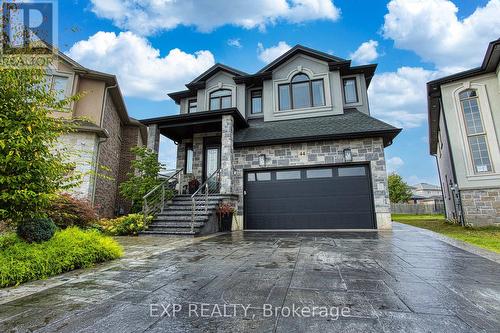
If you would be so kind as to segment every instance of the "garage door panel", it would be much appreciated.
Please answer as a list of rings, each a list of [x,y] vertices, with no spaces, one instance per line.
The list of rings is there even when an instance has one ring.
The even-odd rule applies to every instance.
[[[374,228],[374,217],[371,189],[368,168],[364,166],[358,166],[341,170],[335,167],[310,168],[287,170],[273,170],[262,172],[262,176],[254,172],[245,175],[245,180],[252,179],[245,183],[246,196],[245,201],[245,223],[247,229],[301,229]],[[323,178],[316,177],[327,175]]]

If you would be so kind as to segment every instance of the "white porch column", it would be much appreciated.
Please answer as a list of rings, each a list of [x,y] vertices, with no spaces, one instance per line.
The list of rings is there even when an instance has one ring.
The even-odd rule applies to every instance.
[[[157,123],[152,125],[149,125],[148,128],[147,147],[158,154],[159,153],[160,133]]]
[[[220,190],[221,194],[232,194],[233,161],[233,148],[234,126],[234,120],[232,115],[224,115],[222,118],[222,126],[221,149],[221,186]]]

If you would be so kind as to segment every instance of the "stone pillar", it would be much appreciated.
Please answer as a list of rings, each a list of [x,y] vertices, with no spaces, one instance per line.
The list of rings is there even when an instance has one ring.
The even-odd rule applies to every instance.
[[[152,150],[158,154],[159,153],[160,133],[159,129],[157,124],[153,124],[148,126],[147,148],[151,149]]]
[[[234,157],[233,154],[234,120],[232,115],[224,115],[222,118],[222,126],[221,149],[221,188],[220,190],[221,194],[232,194],[232,185]]]

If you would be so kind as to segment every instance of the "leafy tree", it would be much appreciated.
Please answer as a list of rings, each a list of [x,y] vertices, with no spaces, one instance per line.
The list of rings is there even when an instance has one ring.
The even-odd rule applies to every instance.
[[[391,203],[407,202],[411,197],[412,193],[410,188],[403,180],[401,176],[395,173],[391,173],[388,177],[389,195]]]
[[[158,154],[145,147],[134,147],[130,150],[135,154],[136,158],[131,163],[131,172],[127,174],[128,180],[120,184],[120,192],[122,196],[132,201],[132,212],[140,212],[142,208],[143,198],[148,192],[161,183],[161,179],[158,178],[158,174],[164,165],[158,161]]]
[[[59,100],[57,96],[60,92],[49,89],[44,70],[40,68],[22,68],[0,67],[0,220],[11,220],[15,223],[28,219],[44,217],[46,208],[50,205],[58,190],[73,187],[78,180],[73,171],[74,164],[65,162],[64,152],[56,147],[59,136],[72,131],[72,124],[60,117],[53,117],[54,112],[68,112],[67,108],[72,101],[76,101],[79,96],[75,96],[64,100]]]

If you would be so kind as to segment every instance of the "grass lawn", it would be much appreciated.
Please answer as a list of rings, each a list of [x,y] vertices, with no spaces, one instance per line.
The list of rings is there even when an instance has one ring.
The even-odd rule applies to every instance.
[[[446,222],[444,216],[438,215],[420,215],[392,214],[392,220],[394,221],[426,229],[443,234],[447,236],[467,242],[472,244],[495,252],[500,253],[500,228],[493,226],[486,227],[466,228]]]

